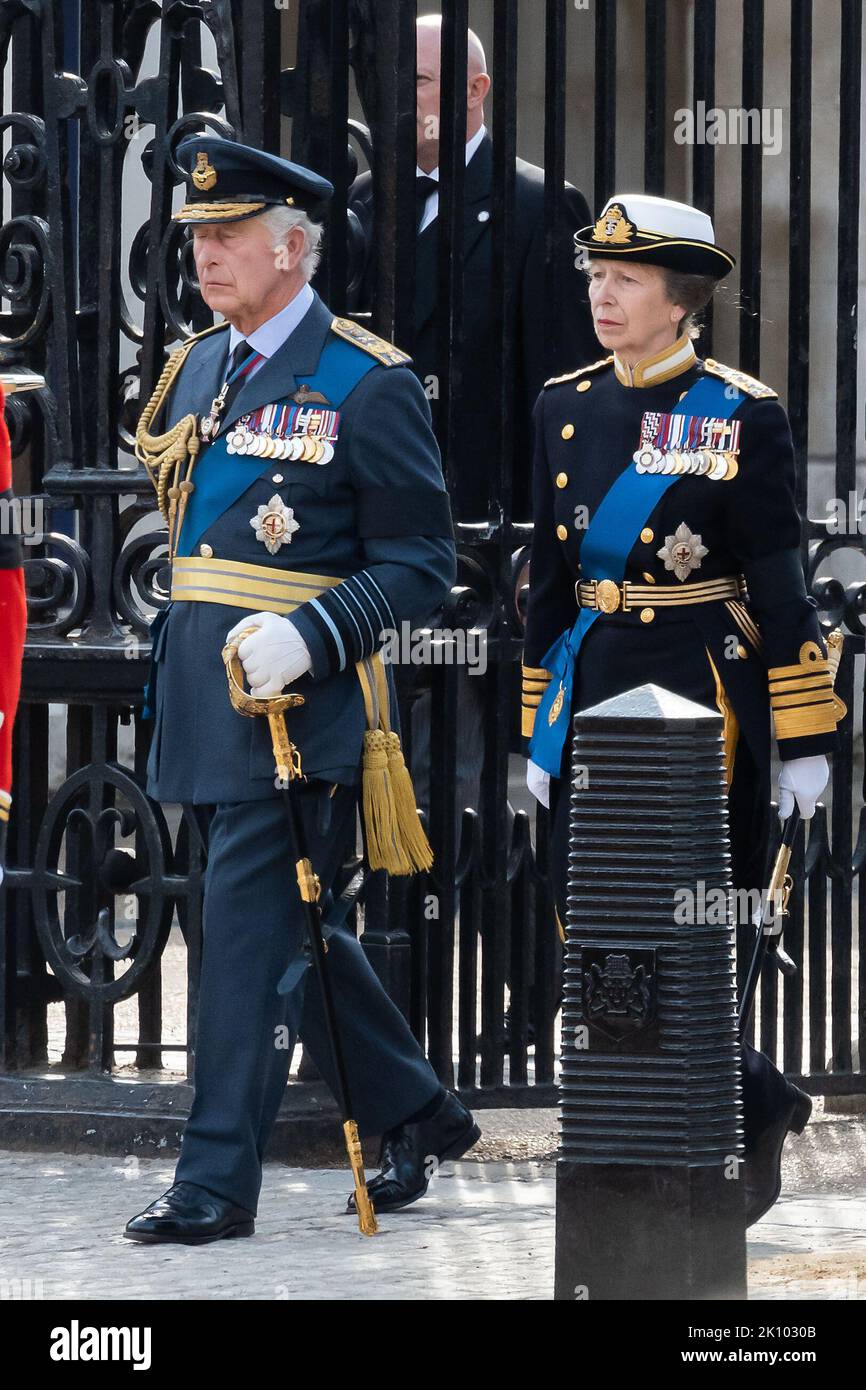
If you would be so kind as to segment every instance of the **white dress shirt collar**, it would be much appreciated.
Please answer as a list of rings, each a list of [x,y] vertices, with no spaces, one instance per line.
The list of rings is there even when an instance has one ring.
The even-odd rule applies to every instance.
[[[246,337],[232,324],[230,330],[229,355],[244,340],[249,343],[250,347],[267,359],[273,356],[299,324],[314,302],[314,292],[309,284],[305,283],[301,289],[287,305]],[[261,363],[253,370],[258,370]]]
[[[438,187],[430,192],[424,205],[424,209],[418,230],[419,236],[438,217],[439,196]],[[481,127],[466,145],[465,150],[467,167],[479,147],[486,133],[486,128],[483,122]],[[439,170],[438,166],[427,176],[439,182]],[[421,168],[416,168],[416,176],[425,176]]]
[[[475,135],[465,145],[465,162],[467,166],[476,152],[487,132],[486,125],[483,123]],[[416,177],[429,177],[439,181],[439,166],[428,173],[416,165]],[[436,196],[435,192],[429,196]]]

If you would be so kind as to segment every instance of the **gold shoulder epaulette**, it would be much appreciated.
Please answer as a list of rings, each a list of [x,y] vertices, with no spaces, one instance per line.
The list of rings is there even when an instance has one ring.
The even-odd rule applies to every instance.
[[[377,336],[349,319],[335,317],[331,323],[332,331],[374,357],[382,364],[388,366],[404,365],[412,360],[410,356],[386,340]]]
[[[544,382],[544,388],[557,384],[573,380],[585,373],[591,372],[613,363],[613,354],[569,373],[551,378]]]
[[[707,357],[704,361],[704,367],[707,372],[721,379],[746,394],[754,398],[778,398],[778,392],[755,378],[739,370],[720,363]]]
[[[178,346],[171,350],[165,369],[169,374],[167,384],[161,393],[162,399],[166,396],[170,388],[174,383],[174,379],[185,362],[191,350],[198,341],[218,331],[230,327],[229,320],[212,325],[196,333],[190,335]]]
[[[225,329],[230,327],[229,320],[224,321],[210,326],[196,333],[190,335],[185,341],[185,343],[191,343],[220,330]]]

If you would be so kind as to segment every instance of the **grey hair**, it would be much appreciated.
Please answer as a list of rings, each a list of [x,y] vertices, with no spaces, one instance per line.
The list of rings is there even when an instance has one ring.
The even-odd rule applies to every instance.
[[[718,282],[716,277],[663,268],[662,272],[667,295],[671,303],[682,305],[687,312],[677,325],[678,336],[685,335],[693,339],[699,337],[702,327],[697,318],[697,314],[704,309],[712,298]]]
[[[273,247],[275,251],[284,243],[288,233],[295,227],[300,227],[305,237],[305,244],[298,268],[305,281],[309,282],[315,274],[321,254],[321,243],[324,229],[322,224],[313,221],[305,211],[278,206],[274,206],[260,214],[260,221],[264,223],[273,238]]]

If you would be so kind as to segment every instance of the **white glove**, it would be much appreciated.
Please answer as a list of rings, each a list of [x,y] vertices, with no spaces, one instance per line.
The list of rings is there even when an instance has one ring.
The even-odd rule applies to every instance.
[[[549,808],[550,774],[546,772],[530,759],[527,760],[526,783],[528,788],[534,796],[545,808]]]
[[[232,641],[245,627],[256,626],[259,630],[246,637],[238,646],[238,655],[250,683],[250,694],[260,698],[278,694],[287,685],[312,668],[312,658],[307,645],[295,626],[288,618],[269,612],[260,612],[244,617],[226,634],[226,642]]]
[[[814,814],[817,800],[827,785],[829,778],[829,764],[825,755],[812,755],[783,762],[779,777],[779,815],[781,820],[786,820],[793,810],[795,797],[803,819],[810,819]]]

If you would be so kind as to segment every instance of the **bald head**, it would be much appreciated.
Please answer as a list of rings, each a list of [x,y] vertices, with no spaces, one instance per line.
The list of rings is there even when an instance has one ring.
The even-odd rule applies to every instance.
[[[418,18],[416,27],[417,37],[417,49],[419,58],[423,50],[425,58],[431,61],[439,72],[439,60],[441,41],[442,15],[429,15]],[[485,50],[479,38],[470,28],[467,32],[467,77],[487,73]]]
[[[442,17],[438,14],[418,17],[416,30],[417,104],[417,160],[419,167],[429,173],[439,165],[439,132]],[[480,39],[472,30],[467,30],[467,141],[471,140],[484,122],[483,103],[492,81],[486,71],[486,57]]]

